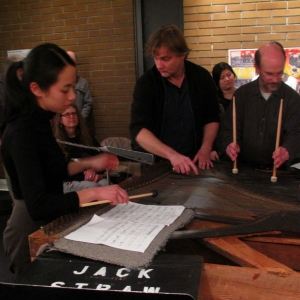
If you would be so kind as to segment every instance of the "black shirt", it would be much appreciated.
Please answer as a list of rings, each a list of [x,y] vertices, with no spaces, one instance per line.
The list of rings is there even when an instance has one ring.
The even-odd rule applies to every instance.
[[[62,215],[78,209],[79,205],[79,199],[76,192],[63,194],[63,180],[67,178],[67,162],[52,133],[50,121],[54,114],[37,107],[34,112],[20,115],[16,118],[7,124],[3,133],[1,151],[3,162],[10,178],[13,192],[16,199],[24,199],[31,218],[36,221],[41,220],[52,220]]]
[[[256,80],[248,83],[237,89],[234,95],[236,100],[236,126],[237,142],[241,150],[238,157],[239,160],[250,164],[262,164],[264,165],[273,164],[274,161],[272,157],[273,152],[275,151],[280,100],[283,99],[283,111],[281,132],[279,145],[287,149],[290,160],[300,157],[300,95],[289,86],[282,82],[278,89],[272,93],[267,102],[263,97],[259,88],[259,83],[257,78]],[[233,141],[232,124],[232,105],[231,103],[222,122],[222,143],[224,150]]]
[[[193,159],[195,155],[195,147],[194,143],[195,139],[195,134],[193,120],[193,114],[190,101],[186,80],[184,79],[182,84],[180,88],[170,82],[166,79],[164,79],[166,90],[166,104],[164,114],[164,119],[162,128],[162,132],[161,141],[175,150],[180,153]]]

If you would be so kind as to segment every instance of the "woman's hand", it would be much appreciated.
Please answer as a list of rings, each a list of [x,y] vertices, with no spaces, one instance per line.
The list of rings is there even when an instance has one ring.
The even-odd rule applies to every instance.
[[[115,205],[122,203],[128,203],[129,199],[127,192],[121,188],[117,185],[108,185],[110,186],[105,186],[97,188],[99,190],[98,193],[98,200],[102,200],[102,198],[106,200],[110,200],[110,204]]]
[[[92,169],[87,169],[89,170],[84,171],[84,180],[87,181],[98,182],[102,177],[102,176],[98,174]]]
[[[119,161],[117,156],[113,154],[109,153],[102,153],[97,155],[81,159],[78,161],[74,162],[70,162],[68,165],[68,172],[69,176],[72,176],[90,169],[94,170],[96,172],[101,172],[107,169],[108,171],[112,171],[116,169],[119,165]]]
[[[87,158],[87,160],[89,164],[91,169],[98,171],[98,172],[107,169],[108,171],[112,171],[116,169],[119,165],[119,161],[117,156],[113,154],[109,153],[103,153]]]
[[[86,203],[97,200],[98,201],[105,200],[109,200],[111,205],[116,205],[122,203],[128,203],[129,199],[127,192],[123,189],[117,185],[108,185],[110,186],[106,186],[81,190],[76,192],[78,194],[79,198],[80,205]]]

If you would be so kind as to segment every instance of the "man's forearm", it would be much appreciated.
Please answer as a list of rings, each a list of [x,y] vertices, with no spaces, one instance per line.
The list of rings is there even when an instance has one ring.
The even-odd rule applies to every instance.
[[[203,129],[203,138],[201,148],[208,148],[212,149],[213,144],[218,132],[219,127],[219,123],[215,122],[213,122],[205,125]]]
[[[164,158],[169,159],[171,154],[174,154],[176,151],[171,148],[160,141],[152,132],[145,128],[142,128],[136,137],[137,142],[142,148],[151,153]]]

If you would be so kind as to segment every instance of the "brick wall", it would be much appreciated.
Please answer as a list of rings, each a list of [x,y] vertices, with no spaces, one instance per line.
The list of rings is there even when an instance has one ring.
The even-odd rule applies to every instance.
[[[5,60],[7,50],[27,49],[44,42],[54,42],[66,50],[72,50],[78,53],[79,61],[78,72],[88,80],[91,86],[94,103],[94,110],[96,129],[96,137],[100,141],[109,136],[128,136],[128,129],[132,91],[135,83],[134,20],[133,0],[55,0],[51,1],[33,0],[0,0],[0,62]],[[270,0],[266,1],[244,0],[183,0],[184,8],[184,32],[190,47],[194,50],[190,54],[191,60],[205,67],[210,71],[215,63],[222,61],[227,61],[227,50],[234,48],[255,48],[268,41],[275,40],[280,42],[286,47],[296,47],[300,46],[299,16],[300,12],[300,1],[280,1]],[[3,174],[0,163],[0,179]]]
[[[79,61],[78,70],[79,74],[87,79],[91,86],[96,130],[96,138],[100,141],[109,136],[129,136],[128,132],[131,97],[135,82],[134,16],[133,11],[133,0],[127,0],[102,1],[96,0],[56,0],[52,1],[34,0],[0,0],[0,65],[7,55],[7,50],[28,49],[44,42],[52,42],[57,44],[65,50],[72,50],[77,53]],[[0,178],[3,178],[2,164],[0,164]]]
[[[48,1],[26,0],[12,0],[10,1],[0,1],[1,8],[0,13],[0,50],[1,58],[6,57],[6,50],[24,49],[31,48],[38,44],[45,42],[54,42],[66,50],[72,50],[77,53],[79,60],[78,70],[80,75],[86,78],[91,86],[94,103],[94,112],[96,124],[96,137],[101,140],[108,136],[128,136],[128,117],[130,109],[131,96],[135,81],[134,25],[133,20],[133,5],[131,0],[100,1],[96,0],[62,0]]]
[[[211,71],[213,66],[219,62],[228,60],[228,49],[257,48],[263,44],[273,40],[280,42],[285,47],[300,47],[300,33],[299,29],[300,19],[300,1],[262,0],[258,1],[252,0],[184,0],[184,32],[189,45],[193,50],[189,56],[190,60],[203,66]]]

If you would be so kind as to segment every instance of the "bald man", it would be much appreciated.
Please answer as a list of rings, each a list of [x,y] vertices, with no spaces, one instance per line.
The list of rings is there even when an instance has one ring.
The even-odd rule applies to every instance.
[[[92,106],[93,100],[91,94],[91,92],[87,80],[81,77],[77,74],[76,84],[75,88],[76,98],[75,102],[78,107],[81,111],[83,118],[87,121],[90,116],[92,110]],[[75,52],[71,51],[67,51],[67,53],[73,60],[76,64],[78,63],[77,56]]]
[[[300,95],[294,90],[282,81],[286,57],[284,49],[280,43],[276,42],[271,42],[260,47],[255,54],[255,67],[256,71],[259,76],[256,80],[244,85],[237,89],[234,95],[236,100],[236,121],[237,143],[233,144],[232,111],[232,103],[224,119],[221,133],[223,146],[227,154],[233,162],[237,157],[239,161],[250,165],[267,169],[272,169],[274,164],[278,168],[281,166],[289,166],[290,161],[296,158],[300,157]],[[278,149],[275,151],[277,130],[278,117],[281,99],[283,99],[283,114],[280,141]]]

